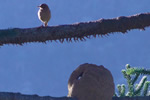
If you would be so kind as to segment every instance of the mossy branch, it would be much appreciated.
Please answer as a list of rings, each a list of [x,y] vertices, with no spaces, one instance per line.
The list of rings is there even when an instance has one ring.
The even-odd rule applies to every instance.
[[[43,42],[45,43],[47,41],[55,41],[59,40],[62,44],[63,43],[65,39],[68,42],[81,40],[82,41],[86,39],[86,38],[90,38],[91,36],[95,37],[97,36],[101,36],[108,35],[112,33],[117,32],[125,33],[130,30],[135,29],[143,29],[144,31],[145,27],[146,27],[150,26],[150,13],[141,13],[143,14],[138,14],[131,16],[124,17],[124,16],[119,17],[111,19],[101,19],[94,21],[77,23],[68,25],[61,25],[57,26],[45,27],[40,28],[38,27],[34,28],[30,28],[20,29],[22,28],[6,29],[0,30],[0,45],[9,44],[18,44],[22,45],[23,43],[32,42]]]

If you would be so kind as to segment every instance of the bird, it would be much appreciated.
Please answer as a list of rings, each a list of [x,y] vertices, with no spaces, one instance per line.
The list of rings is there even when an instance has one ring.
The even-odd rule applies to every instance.
[[[102,65],[98,66],[94,64],[90,64],[87,63],[80,65],[78,68],[73,71],[68,81],[68,97],[73,97],[78,99],[76,100],[112,100],[112,98],[114,94],[114,89],[115,91],[113,77],[110,71],[107,69]]]
[[[48,26],[48,23],[51,17],[51,12],[47,4],[44,3],[38,6],[39,7],[38,16],[39,20],[43,23],[43,24],[41,25],[43,26],[44,23],[45,28],[46,27]]]

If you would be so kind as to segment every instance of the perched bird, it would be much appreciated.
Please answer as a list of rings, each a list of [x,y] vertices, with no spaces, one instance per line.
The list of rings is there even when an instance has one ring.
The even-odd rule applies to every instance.
[[[38,12],[38,17],[41,21],[42,22],[44,23],[45,27],[48,26],[48,21],[50,20],[51,16],[51,12],[47,4],[42,4],[38,6],[40,8]],[[43,25],[42,24],[42,26],[43,26]]]

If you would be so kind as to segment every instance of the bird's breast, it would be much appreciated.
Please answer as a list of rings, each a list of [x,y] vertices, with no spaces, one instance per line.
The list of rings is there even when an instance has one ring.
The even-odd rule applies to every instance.
[[[38,14],[39,19],[44,22],[48,22],[49,21],[51,17],[51,13],[49,9],[43,10],[45,9],[39,9]]]

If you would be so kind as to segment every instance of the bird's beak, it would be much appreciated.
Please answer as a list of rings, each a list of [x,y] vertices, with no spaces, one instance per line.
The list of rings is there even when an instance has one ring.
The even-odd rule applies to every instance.
[[[39,8],[40,8],[40,6],[36,6]]]

